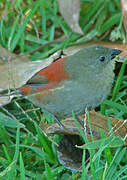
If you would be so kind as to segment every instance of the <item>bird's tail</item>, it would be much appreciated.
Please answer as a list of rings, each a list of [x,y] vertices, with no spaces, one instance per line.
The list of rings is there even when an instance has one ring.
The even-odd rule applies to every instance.
[[[5,90],[0,91],[0,107],[1,107],[8,104],[12,101],[12,99],[16,97],[20,97],[22,95],[20,90],[16,89],[8,89],[10,90],[7,89]]]

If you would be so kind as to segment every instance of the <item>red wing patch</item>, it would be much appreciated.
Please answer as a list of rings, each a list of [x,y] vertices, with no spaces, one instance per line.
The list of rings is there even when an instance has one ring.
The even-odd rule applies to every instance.
[[[58,86],[59,83],[63,80],[68,80],[69,78],[68,74],[66,73],[65,66],[65,58],[63,58],[56,61],[49,66],[43,69],[37,73],[27,82],[27,84],[20,88],[18,89],[21,91],[23,95],[27,95],[40,92],[43,91],[51,89]],[[36,76],[37,78],[37,84],[36,81]],[[39,82],[39,78],[40,76],[40,80]]]
[[[27,95],[32,94],[32,87],[30,86],[24,86],[18,89],[22,92],[23,95]]]
[[[37,75],[41,75],[39,76],[43,75],[45,76],[48,81],[49,79],[49,82],[51,82],[55,81],[59,83],[61,81],[67,79],[69,79],[69,77],[67,73],[66,74],[65,66],[65,62],[66,58],[61,58],[63,59],[60,59],[54,62],[49,66],[47,68],[43,69],[36,74]]]

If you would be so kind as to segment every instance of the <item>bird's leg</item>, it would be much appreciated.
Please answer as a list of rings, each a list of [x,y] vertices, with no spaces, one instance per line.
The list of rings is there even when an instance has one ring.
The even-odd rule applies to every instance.
[[[66,129],[64,125],[58,120],[57,116],[50,112],[51,111],[46,111],[44,112],[48,112],[56,122],[59,126],[60,128],[64,130],[65,129]]]
[[[76,115],[75,115],[77,120],[84,130],[84,121],[83,121]]]
[[[84,116],[85,114],[84,120],[80,119],[78,115],[75,115],[78,122],[84,130],[86,127],[87,114],[86,111],[87,113],[87,108],[85,108]]]
[[[56,116],[51,113],[50,113],[54,119],[61,129],[65,130],[67,128],[58,120],[57,116]]]

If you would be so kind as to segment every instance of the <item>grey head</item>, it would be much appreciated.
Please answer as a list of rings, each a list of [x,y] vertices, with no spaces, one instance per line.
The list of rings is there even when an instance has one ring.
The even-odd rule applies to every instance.
[[[115,66],[115,62],[113,59],[122,52],[121,50],[117,49],[113,49],[101,46],[93,45],[95,46],[89,46],[82,49],[73,55],[67,58],[68,60],[66,64],[66,70],[70,77],[74,79],[80,79],[86,77],[84,76],[88,76],[92,78],[96,75],[94,74],[101,76],[105,74],[105,70],[107,73],[109,70],[109,74],[113,73],[114,68]]]
[[[107,64],[118,55],[123,51],[118,49],[113,49],[101,46],[89,46],[87,47],[86,47],[82,49],[75,54],[74,53],[73,58],[78,60],[79,62],[80,63],[85,66],[94,65],[96,68],[96,66],[100,66],[100,68],[105,66]]]

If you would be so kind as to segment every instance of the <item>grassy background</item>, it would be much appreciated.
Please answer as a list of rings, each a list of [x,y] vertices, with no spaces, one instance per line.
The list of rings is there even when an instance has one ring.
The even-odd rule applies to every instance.
[[[66,179],[95,179],[99,180],[104,179],[108,180],[127,179],[127,152],[126,147],[116,147],[113,152],[107,145],[100,147],[98,152],[96,154],[94,150],[90,150],[90,162],[83,171],[82,173],[75,173],[65,168],[58,162],[55,144],[45,136],[40,126],[40,122],[53,122],[52,118],[47,114],[42,115],[42,114],[39,108],[35,107],[29,102],[24,99],[15,101],[0,109],[0,179],[4,180],[5,179],[13,180],[18,179],[24,180],[29,179],[41,180],[50,179],[48,180],[55,179],[61,180]],[[1,18],[0,23],[0,44],[5,48],[12,52],[18,54],[31,52],[33,50],[43,44],[65,37],[65,39],[58,43],[54,43],[39,50],[31,54],[31,60],[41,59],[50,55],[60,49],[63,49],[71,45],[84,43],[91,40],[94,41],[100,39],[109,41],[110,40],[114,41],[119,40],[125,43],[125,32],[122,25],[122,19],[119,0],[106,1],[104,0],[81,0],[80,24],[85,36],[78,35],[72,32],[58,12],[58,8],[56,0],[28,0],[24,1],[20,0],[14,1],[8,1],[2,0],[0,3],[0,14]],[[108,99],[100,106],[100,111],[108,116],[118,117],[123,119],[127,119],[127,87],[127,76],[125,72],[126,61],[122,66],[121,70],[116,78],[113,90]],[[61,137],[57,135],[53,136],[53,141],[59,142]],[[84,158],[85,156],[85,149],[84,151]]]

